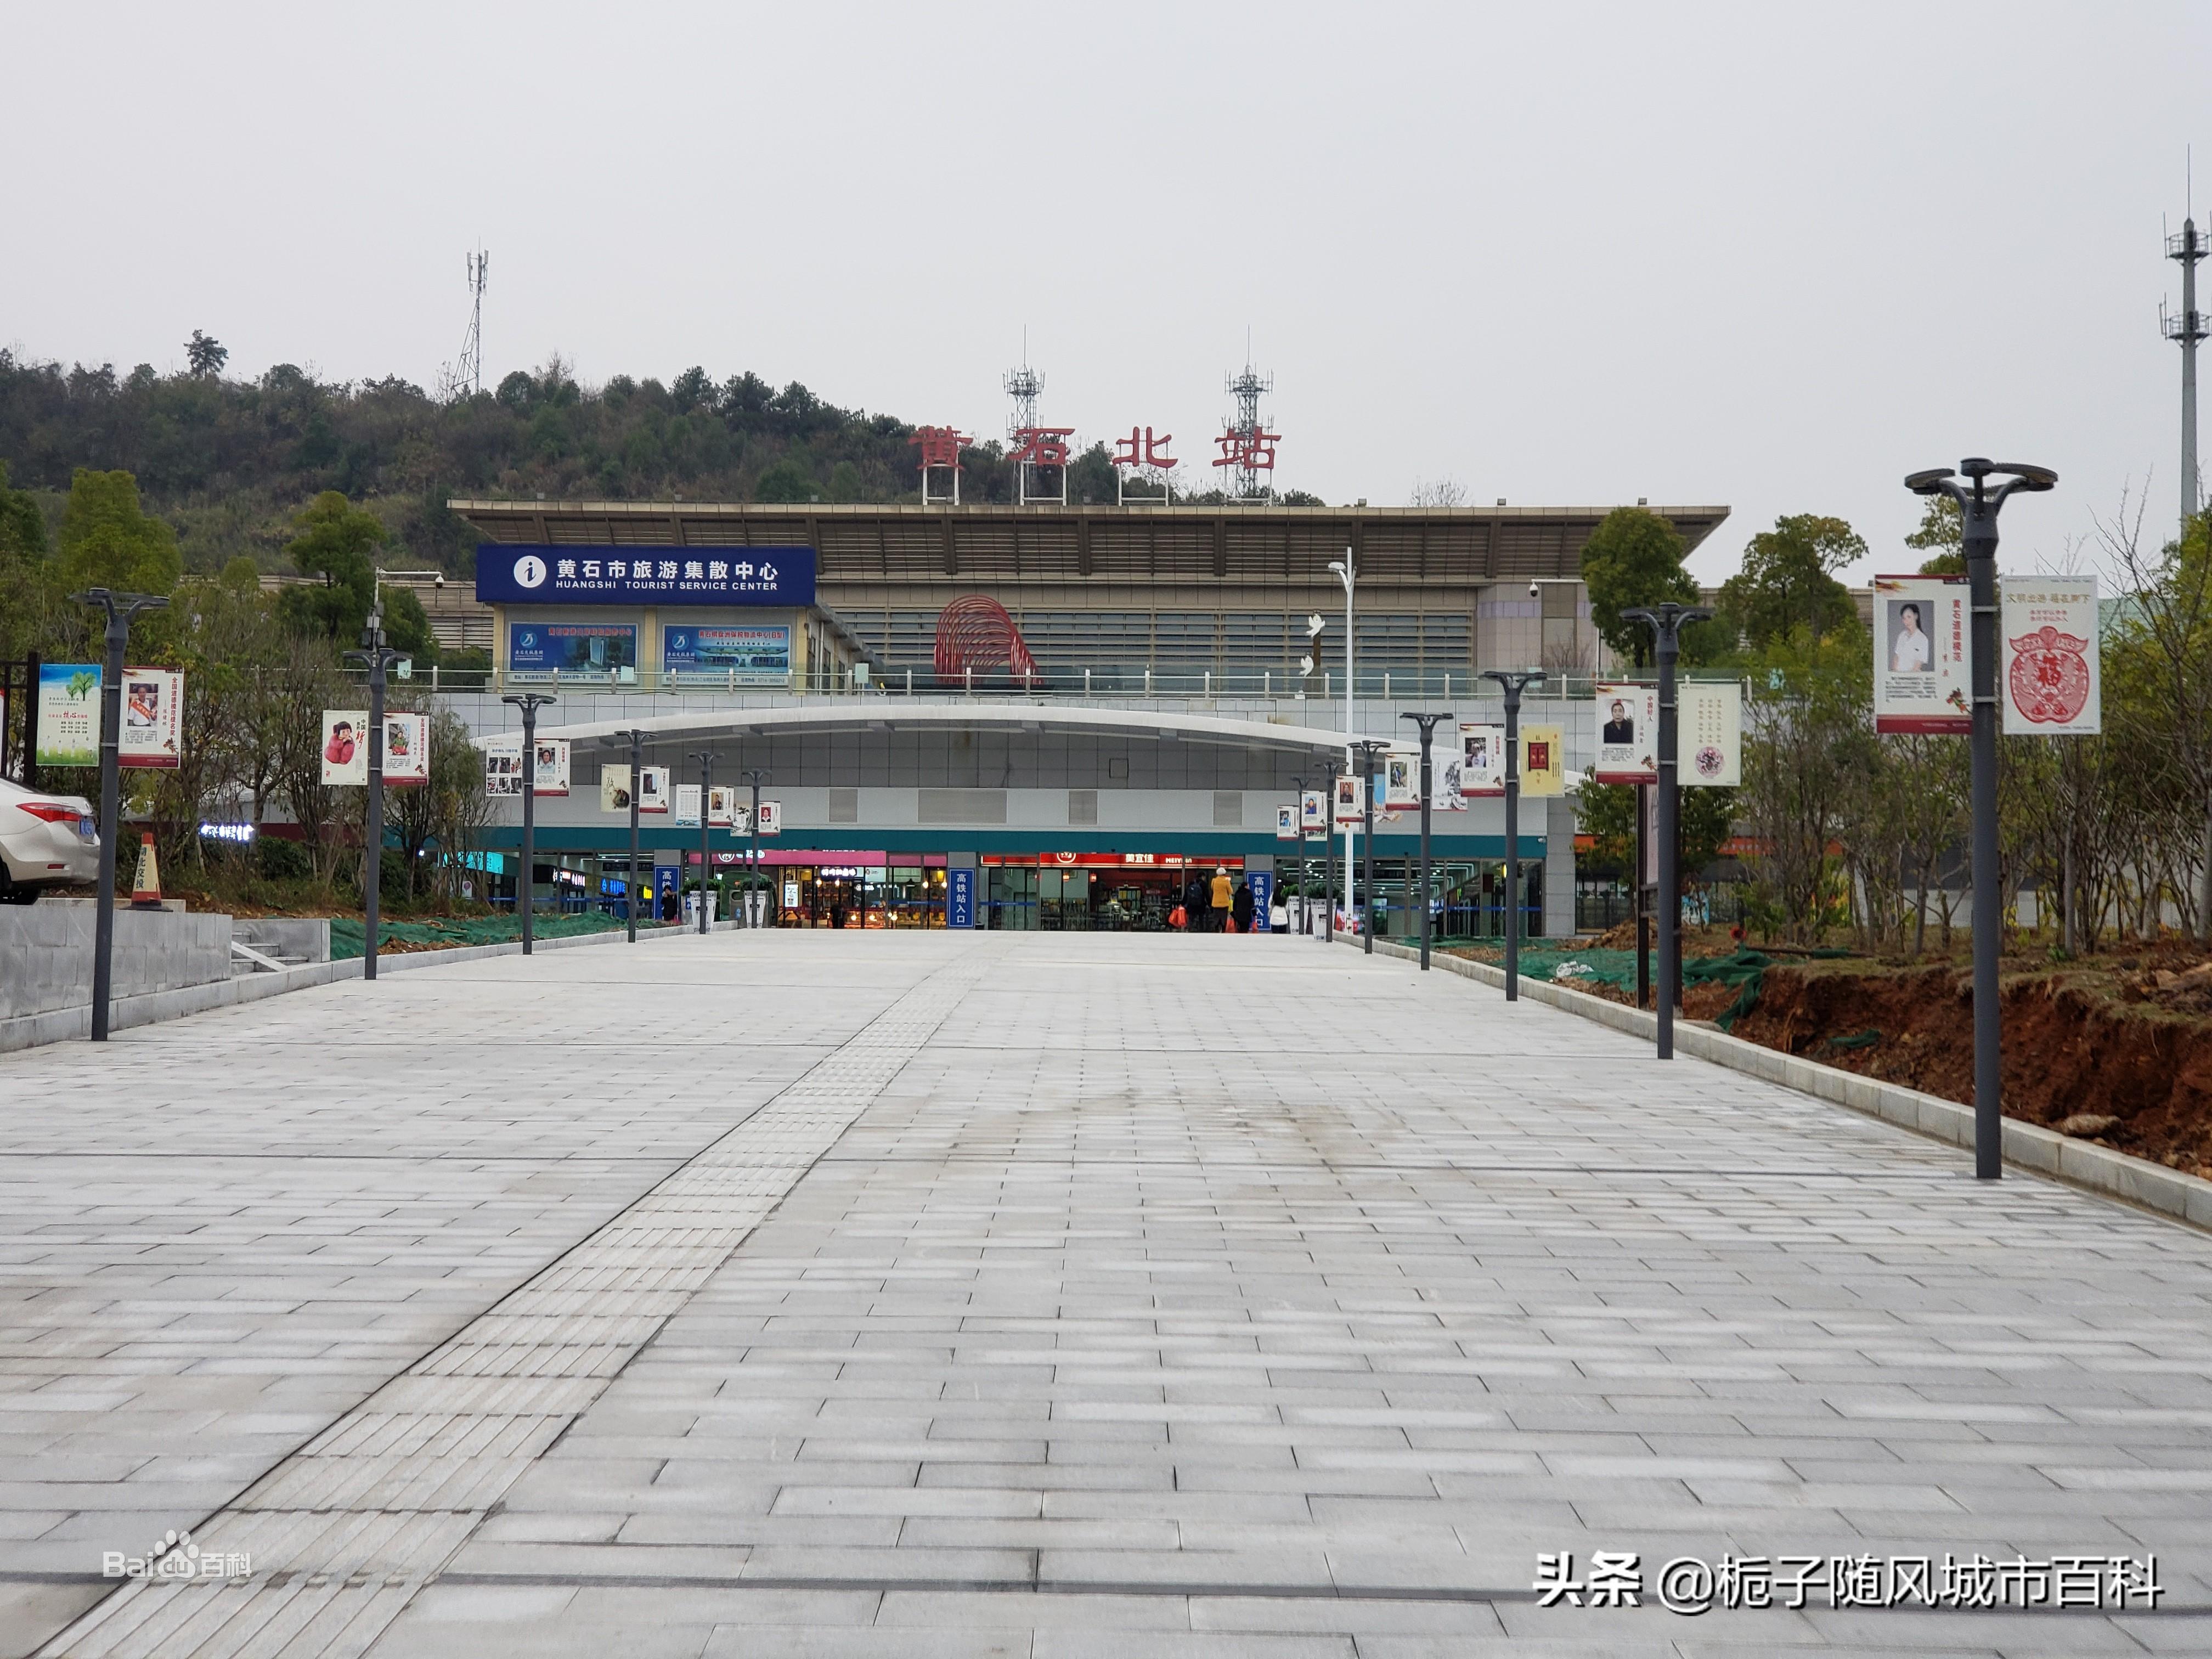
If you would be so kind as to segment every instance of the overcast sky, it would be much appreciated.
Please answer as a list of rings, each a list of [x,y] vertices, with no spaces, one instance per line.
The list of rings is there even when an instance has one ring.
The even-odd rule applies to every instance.
[[[2159,239],[2183,214],[2185,146],[2206,147],[2212,5],[1411,6],[35,6],[15,15],[0,137],[15,186],[11,255],[0,266],[0,342],[33,357],[175,366],[194,327],[226,343],[234,374],[292,361],[335,380],[397,374],[429,386],[464,336],[465,250],[488,247],[487,381],[561,351],[584,380],[750,369],[843,404],[999,434],[1025,324],[1048,419],[1091,439],[1149,423],[1204,476],[1249,330],[1281,441],[1279,482],[1340,501],[1404,502],[1417,479],[1454,478],[1480,503],[1727,503],[1735,514],[1693,562],[1709,581],[1734,569],[1746,538],[1785,512],[1847,516],[1889,570],[1918,514],[1900,475],[1975,453],[2055,466],[2060,492],[2007,508],[2007,564],[2054,567],[2146,477],[2156,532],[2178,511],[2179,350],[2158,335],[2158,302],[2179,292]]]

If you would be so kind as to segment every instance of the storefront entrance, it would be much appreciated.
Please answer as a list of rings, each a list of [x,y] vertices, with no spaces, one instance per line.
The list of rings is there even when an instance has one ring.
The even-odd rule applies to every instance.
[[[1169,917],[1194,878],[1209,881],[1216,867],[1224,867],[1234,879],[1243,873],[1243,860],[1151,854],[1046,854],[984,855],[981,927],[1008,931],[1170,931]]]

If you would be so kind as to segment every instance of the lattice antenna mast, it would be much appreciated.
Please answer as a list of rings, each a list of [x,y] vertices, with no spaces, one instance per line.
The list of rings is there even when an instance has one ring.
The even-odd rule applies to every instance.
[[[1273,391],[1272,375],[1261,375],[1250,363],[1248,346],[1248,362],[1241,371],[1228,378],[1227,389],[1234,402],[1235,411],[1225,434],[1236,441],[1231,453],[1238,458],[1232,468],[1234,493],[1243,500],[1262,499],[1269,487],[1261,480],[1263,469],[1272,469],[1272,456],[1260,413],[1260,398]]]
[[[1026,331],[1024,327],[1022,364],[1006,373],[1002,385],[1014,404],[1008,426],[1010,438],[1021,430],[1036,428],[1039,424],[1037,405],[1043,383],[1041,376],[1029,365]]]
[[[483,360],[482,331],[482,310],[487,277],[488,253],[480,248],[467,256],[467,276],[471,296],[471,317],[460,361],[460,378],[467,382],[475,394],[482,392]]]

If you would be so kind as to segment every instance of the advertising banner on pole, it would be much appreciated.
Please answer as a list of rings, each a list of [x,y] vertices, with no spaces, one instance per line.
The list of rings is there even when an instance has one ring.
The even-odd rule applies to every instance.
[[[1678,686],[1677,776],[1680,785],[1733,787],[1741,784],[1741,684],[1737,682],[1686,682]]]
[[[1275,838],[1280,841],[1293,841],[1298,838],[1300,832],[1299,827],[1298,809],[1291,805],[1286,804],[1277,805]]]
[[[37,694],[39,729],[36,763],[46,766],[92,767],[100,764],[101,665],[95,664],[40,664]]]
[[[1655,687],[1630,683],[1599,682],[1594,685],[1598,738],[1593,777],[1596,782],[1611,785],[1656,782],[1657,775],[1657,692]]]
[[[629,769],[627,765],[603,765],[600,769],[599,786],[599,804],[601,811],[627,813],[632,805]]]
[[[670,810],[670,768],[646,766],[640,769],[639,807],[641,814],[666,814]]]
[[[780,836],[781,830],[781,809],[780,801],[763,800],[759,803],[757,834],[764,837]]]
[[[364,710],[325,710],[322,716],[321,782],[325,787],[366,787],[368,781],[368,712]]]
[[[2101,732],[2100,635],[2097,579],[2094,575],[2062,577],[2006,576],[2002,580],[2000,599],[2002,729],[2006,734],[2093,735]]]
[[[1520,790],[1524,798],[1563,796],[1565,793],[1565,748],[1562,729],[1555,726],[1522,726],[1519,731],[1521,754],[1519,774]]]
[[[163,669],[125,668],[124,674],[123,720],[118,742],[118,765],[125,767],[171,769],[179,765],[184,680],[181,672]]]
[[[1875,577],[1873,583],[1875,650],[1874,709],[1877,732],[1904,733],[1966,733],[1972,730],[1968,580],[1966,576]]]
[[[1504,792],[1504,729],[1502,725],[1462,724],[1460,728],[1459,788],[1465,796],[1502,796]]]
[[[1419,812],[1421,803],[1419,784],[1419,758],[1417,751],[1391,750],[1382,756],[1384,788],[1382,809],[1389,813]]]
[[[730,827],[738,837],[749,837],[752,832],[752,815],[750,802],[741,798],[732,802],[728,820]]]
[[[1327,792],[1320,789],[1309,789],[1302,793],[1300,805],[1300,827],[1302,834],[1326,835],[1328,830],[1328,797]]]
[[[736,788],[727,786],[712,786],[708,793],[708,822],[710,825],[726,827],[733,824]]]
[[[674,826],[679,828],[697,828],[701,826],[702,794],[701,787],[696,784],[678,784],[675,787]]]
[[[484,746],[485,793],[487,799],[519,798],[522,793],[521,748],[520,736],[490,738]]]
[[[1334,819],[1338,828],[1357,828],[1362,823],[1364,814],[1364,779],[1354,775],[1346,775],[1334,780]]]
[[[386,714],[383,770],[384,782],[398,787],[427,785],[429,780],[429,719],[428,714],[402,712]]]
[[[567,740],[539,738],[536,740],[536,754],[533,793],[540,797],[552,796],[565,797],[570,793],[570,745]]]

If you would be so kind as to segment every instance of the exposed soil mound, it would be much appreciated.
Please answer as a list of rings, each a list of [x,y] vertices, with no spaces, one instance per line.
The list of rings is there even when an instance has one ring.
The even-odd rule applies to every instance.
[[[2008,978],[2003,994],[2003,1081],[2005,1113],[2197,1174],[2212,1176],[2212,1021],[2195,1011],[2199,999],[2212,1000],[2212,975],[2154,968],[2142,973],[2081,975],[2063,970]],[[1773,968],[1766,973],[1757,1005],[1735,1022],[1735,1035],[1770,1047],[1966,1103],[1972,1099],[1971,978],[1960,969],[1886,969],[1854,963],[1824,968]]]

